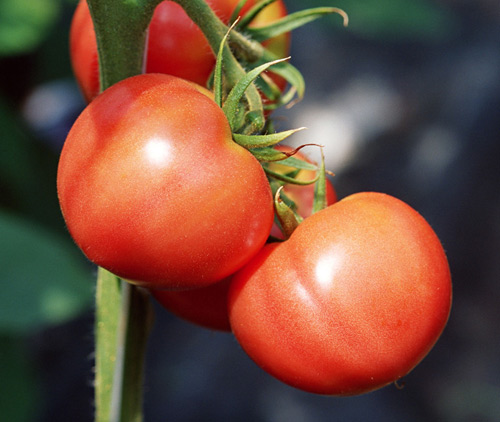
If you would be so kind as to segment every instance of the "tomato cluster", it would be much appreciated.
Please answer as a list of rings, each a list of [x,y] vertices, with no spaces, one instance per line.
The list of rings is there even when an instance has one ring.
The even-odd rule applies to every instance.
[[[89,260],[127,281],[149,289],[157,301],[178,316],[211,329],[231,331],[248,355],[262,368],[285,383],[310,392],[333,395],[349,395],[365,393],[400,379],[419,363],[437,341],[447,321],[451,305],[451,277],[444,249],[431,227],[414,209],[392,196],[370,192],[354,194],[338,201],[332,184],[326,179],[326,207],[314,213],[315,185],[299,183],[315,180],[317,172],[293,165],[294,161],[261,164],[249,149],[235,143],[228,119],[210,91],[203,87],[215,64],[201,33],[192,23],[174,34],[169,33],[188,18],[176,3],[161,2],[151,23],[147,73],[123,80],[98,95],[97,66],[94,36],[86,3],[80,2],[73,23],[71,47],[75,72],[89,103],[71,128],[61,154],[57,182],[60,205],[70,234]],[[272,185],[265,168],[288,178],[277,178],[294,214],[302,221],[288,238],[275,221]],[[238,0],[208,1],[226,22]],[[306,156],[280,145],[273,148],[311,165]],[[181,43],[193,37],[198,39],[188,58]],[[272,19],[285,13],[280,1],[272,4]],[[185,56],[172,59],[170,43]],[[300,184],[285,182],[291,178]]]

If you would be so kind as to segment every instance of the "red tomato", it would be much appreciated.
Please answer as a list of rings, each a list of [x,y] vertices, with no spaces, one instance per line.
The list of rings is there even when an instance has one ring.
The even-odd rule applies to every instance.
[[[179,317],[186,320],[210,329],[225,331],[231,331],[227,309],[227,298],[231,277],[203,288],[179,291],[159,290],[151,290],[152,294],[161,305]]]
[[[296,211],[301,217],[306,218],[311,215],[313,206],[315,185],[300,185],[288,184],[283,186],[283,191],[286,196],[296,204]],[[327,205],[331,205],[335,203],[337,199],[336,192],[331,182],[328,178],[326,181],[326,195]],[[278,162],[269,164],[269,168],[274,171],[285,174],[296,169],[283,165]],[[300,170],[296,178],[301,181],[313,180],[316,176],[316,172],[308,170]],[[283,239],[283,235],[277,224],[274,224],[271,231],[272,236],[279,239]],[[291,152],[294,148],[283,145],[279,145],[274,148],[284,152]],[[293,156],[308,162],[311,162],[306,155],[299,151]]]
[[[157,6],[149,28],[149,42],[147,52],[146,73],[165,73],[184,78],[202,85],[206,84],[215,64],[215,58],[206,39],[201,31],[190,19],[184,11],[178,4],[171,1],[164,1]],[[74,73],[86,100],[90,102],[99,92],[99,77],[96,39],[89,10],[85,0],[80,0],[73,18],[70,31],[70,53]],[[252,25],[258,27],[278,19],[286,15],[286,10],[282,0],[278,0],[265,8],[256,18]],[[239,0],[206,0],[221,20],[228,21]],[[288,55],[289,47],[289,35],[285,34],[268,41],[263,44],[279,57],[284,57]],[[242,16],[255,4],[257,0],[248,0],[241,13]],[[278,82],[282,89],[286,83],[280,78]]]
[[[70,131],[61,154],[57,180],[59,200],[69,231],[78,245],[90,260],[116,274],[146,287],[173,288],[203,287],[220,280],[236,271],[258,252],[268,237],[273,219],[272,194],[265,174],[259,163],[249,152],[232,141],[232,135],[225,115],[212,99],[208,90],[181,79],[164,74],[146,74],[124,80],[102,93],[81,114]]]
[[[447,321],[451,305],[451,278],[445,253],[435,233],[424,219],[408,205],[393,197],[378,193],[357,193],[307,218],[285,242],[266,245],[254,259],[234,276],[229,295],[229,313],[232,330],[243,348],[256,363],[275,377],[297,388],[316,393],[332,395],[349,395],[365,393],[400,379],[420,362],[436,342]]]

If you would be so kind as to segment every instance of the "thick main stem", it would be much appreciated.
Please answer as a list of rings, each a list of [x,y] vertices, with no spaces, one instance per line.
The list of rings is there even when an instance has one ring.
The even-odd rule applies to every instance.
[[[87,0],[92,18],[96,35],[98,50],[101,90],[105,89],[115,83],[128,77],[143,73],[145,45],[147,38],[147,30],[155,8],[162,0],[138,0],[134,1],[118,0]]]

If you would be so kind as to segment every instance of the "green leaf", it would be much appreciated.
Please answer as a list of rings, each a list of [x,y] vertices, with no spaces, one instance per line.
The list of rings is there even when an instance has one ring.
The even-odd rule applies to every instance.
[[[60,219],[60,209],[57,199],[55,181],[55,173],[57,166],[57,156],[44,145],[36,141],[26,128],[26,124],[22,120],[19,115],[15,113],[15,109],[0,97],[0,127],[2,131],[0,138],[0,211],[4,206],[37,221],[42,221],[51,225],[55,225],[59,228],[63,229]]]
[[[277,191],[274,198],[274,203],[276,214],[285,238],[289,238],[290,236],[302,221],[302,218],[297,214],[281,199],[280,195],[283,188],[284,187],[280,187]]]
[[[58,18],[61,4],[59,0],[0,0],[0,56],[19,54],[25,53],[34,50],[45,38]]]
[[[234,140],[240,145],[248,149],[253,148],[260,148],[275,145],[297,132],[306,128],[302,127],[301,128],[289,130],[281,132],[263,135],[246,135],[234,133],[233,136]]]
[[[254,133],[259,132],[264,128],[266,123],[265,118],[263,114],[263,109],[253,109],[243,113],[243,119],[244,127],[236,125],[235,128],[237,130],[241,130],[246,135]],[[241,122],[241,118],[239,121],[239,116],[237,116],[237,122]],[[253,83],[250,87],[254,87]]]
[[[0,98],[0,125],[3,135],[0,142],[0,180],[2,185],[8,186],[14,195],[19,195],[19,200],[25,199],[29,199],[36,190],[39,183],[39,179],[35,180],[34,174],[30,171],[37,166],[37,150],[33,148],[32,140],[26,132],[17,115],[12,110],[7,103]]]
[[[91,304],[93,288],[90,272],[83,265],[71,241],[60,237],[28,221],[0,212],[0,279],[2,290],[0,297],[0,330],[7,332],[26,332],[44,327],[49,324],[61,323],[75,316]]]
[[[254,6],[242,17],[237,26],[241,29],[247,28],[247,27],[258,14],[265,8],[272,3],[273,3],[277,0],[261,0]]]
[[[296,178],[277,172],[273,171],[266,167],[263,167],[263,168],[265,172],[268,176],[286,183],[298,185],[309,185],[314,183],[318,180],[318,176],[311,180],[304,181],[295,179]]]
[[[272,72],[284,78],[290,84],[292,88],[290,89],[284,94],[282,96],[279,103],[281,105],[290,103],[290,102],[296,94],[299,100],[303,98],[305,91],[305,82],[303,77],[299,70],[294,67],[294,66],[287,62],[280,62],[273,66]],[[272,55],[266,51],[263,57],[267,61]]]
[[[310,170],[317,171],[318,169],[317,165],[313,164],[301,159],[299,159],[293,156],[291,156],[287,158],[279,162],[281,163],[278,164],[301,170]]]
[[[232,25],[238,17],[241,10],[244,6],[248,0],[240,0],[233,11],[231,16],[229,20],[229,24]]]
[[[287,158],[288,155],[273,148],[266,147],[264,148],[258,148],[250,150],[250,151],[258,161],[263,162],[273,162],[283,160]]]
[[[308,9],[293,13],[290,14],[270,24],[254,28],[247,28],[246,31],[254,40],[261,42],[291,31],[326,15],[335,13],[340,14],[344,20],[344,26],[346,26],[348,21],[347,16],[342,10],[334,7],[319,7],[321,8]]]
[[[274,103],[270,104],[263,104],[265,109],[273,109],[279,107],[273,102],[278,102],[282,95],[282,93],[278,85],[264,72],[259,79],[258,77],[255,82],[260,92],[268,99]]]
[[[231,90],[223,106],[223,110],[227,117],[233,131],[237,129],[235,126],[236,122],[235,116],[237,116],[240,105],[240,101],[247,89],[259,75],[270,67],[288,59],[278,59],[261,65],[253,69],[247,73],[236,84]]]
[[[302,218],[297,212],[297,204],[287,195],[283,189],[279,189],[287,185],[286,184],[280,181],[270,179],[270,184],[272,191],[274,199],[275,198],[278,190],[280,190],[280,197],[296,214],[299,219],[303,219]]]
[[[299,158],[296,158],[294,155],[301,147],[290,152],[282,152],[277,149],[268,147],[261,148],[250,149],[250,152],[261,162],[279,162],[278,164],[295,169],[286,173],[281,173],[289,177],[295,177],[302,170],[307,170],[318,171],[318,167],[314,164]]]
[[[37,420],[37,415],[40,410],[41,398],[40,389],[35,374],[35,369],[31,360],[28,346],[23,338],[16,336],[9,336],[2,334],[0,337],[0,370],[1,377],[0,390],[0,412],[2,420],[11,422],[32,421]]]
[[[223,58],[224,46],[226,45],[228,37],[230,32],[233,28],[235,24],[233,23],[221,41],[219,49],[216,58],[216,63],[214,71],[213,83],[214,87],[214,99],[218,106],[222,108],[223,84]]]
[[[318,179],[315,186],[313,205],[312,213],[315,213],[327,207],[326,192],[326,179],[325,160],[323,148],[321,148],[321,164],[318,175]]]

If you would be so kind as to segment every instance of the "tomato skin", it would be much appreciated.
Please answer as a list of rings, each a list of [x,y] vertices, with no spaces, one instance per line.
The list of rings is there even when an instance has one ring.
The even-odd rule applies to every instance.
[[[206,287],[195,289],[176,291],[152,289],[151,292],[154,298],[165,308],[179,317],[186,320],[209,329],[231,332],[227,309],[227,298],[231,277],[228,277],[223,280]]]
[[[434,231],[416,211],[396,198],[378,193],[360,193],[350,196],[306,219],[285,242],[266,245],[256,257],[234,276],[229,295],[229,313],[232,330],[243,348],[256,363],[272,375],[292,386],[311,392],[330,395],[351,395],[369,392],[401,378],[419,363],[434,345],[444,328],[451,308],[451,278],[445,253]]]
[[[171,1],[163,1],[156,8],[150,25],[146,61],[146,73],[165,73],[187,79],[200,85],[205,85],[215,65],[215,59],[208,43],[200,29],[193,23],[184,11],[178,4]],[[80,0],[74,14],[70,30],[70,54],[73,70],[84,97],[88,103],[99,93],[99,76],[97,46],[91,17],[86,0]],[[257,16],[251,26],[261,26],[286,15],[287,11],[282,0],[278,1],[270,5]],[[222,21],[227,22],[239,0],[206,0]],[[264,45],[279,57],[287,57],[289,50],[290,36],[285,34],[265,42]],[[243,16],[257,0],[249,0],[241,12]],[[281,78],[276,78],[278,84],[283,90],[286,83]]]
[[[61,154],[57,178],[58,194],[63,215],[74,240],[91,261],[124,278],[146,287],[177,288],[203,287],[220,280],[236,271],[257,253],[268,237],[273,219],[272,195],[266,176],[257,160],[245,149],[234,143],[226,117],[210,96],[209,91],[179,78],[158,74],[146,74],[127,79],[106,90],[91,103],[77,119],[68,136]]]

